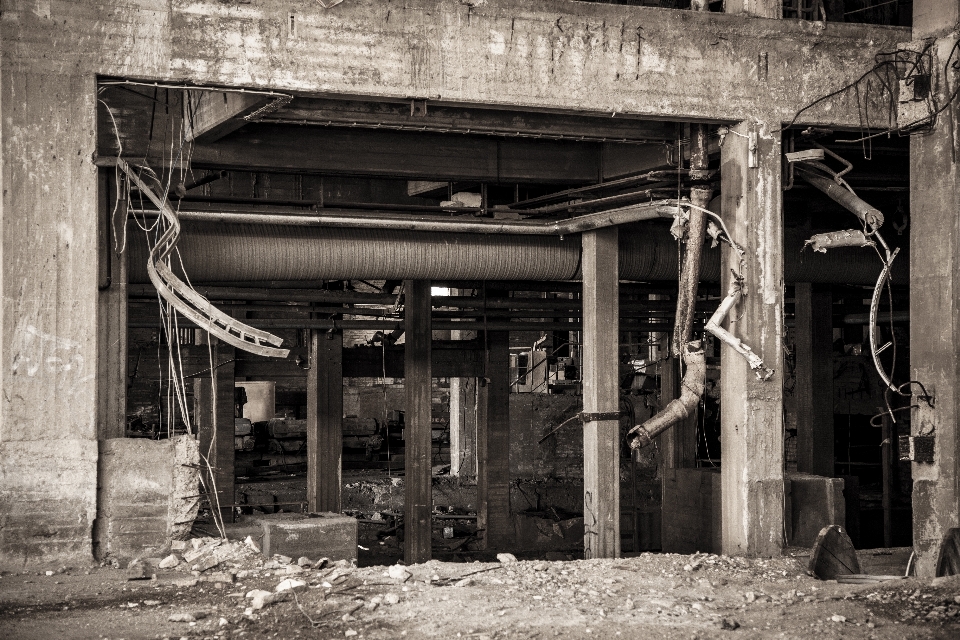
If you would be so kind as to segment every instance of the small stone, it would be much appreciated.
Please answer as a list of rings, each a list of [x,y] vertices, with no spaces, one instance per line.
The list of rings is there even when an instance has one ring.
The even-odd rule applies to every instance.
[[[280,565],[290,565],[293,561],[291,557],[279,554],[274,554],[273,559]]]
[[[496,557],[499,562],[503,564],[516,563],[517,559],[513,554],[509,553],[499,553]]]
[[[49,570],[45,572],[45,575],[49,577],[50,576],[52,576],[56,573],[53,571]]]
[[[230,624],[228,620],[224,617],[220,617],[218,623],[218,625],[222,627]]]
[[[410,578],[412,574],[410,572],[405,566],[397,564],[399,565],[393,565],[388,568],[388,575],[393,579],[404,582]]]
[[[836,623],[844,623],[846,622],[846,618],[842,615],[834,614],[835,615],[831,616],[830,620]]]
[[[302,567],[307,567],[313,564],[309,557],[302,556],[296,560],[297,566]]]
[[[307,583],[302,580],[292,578],[288,578],[280,582],[275,589],[276,592],[291,591],[303,590],[307,588]]]
[[[624,603],[623,607],[627,610],[632,610],[634,607],[634,602],[629,597]]]
[[[143,603],[146,606],[157,606],[161,604],[162,604],[162,602],[158,600],[144,600]]]
[[[399,594],[393,593],[386,593],[383,598],[383,603],[389,605],[395,605],[399,603],[400,599]]]
[[[175,540],[171,542],[171,551],[182,551],[186,549],[187,545],[187,541],[181,540]]]
[[[180,560],[176,554],[171,554],[161,560],[157,566],[161,569],[168,569],[176,567],[180,564]]]
[[[183,588],[188,588],[196,586],[199,582],[199,579],[195,577],[191,578],[186,578],[173,580],[172,583],[175,586]]]
[[[690,564],[686,564],[683,566],[683,570],[686,572],[694,571],[693,570],[693,566]]]
[[[744,598],[747,603],[751,603],[755,602],[757,598],[755,593],[751,591],[749,591],[744,594]]]
[[[220,559],[214,556],[210,556],[203,559],[191,568],[195,571],[202,572],[217,566],[221,563]]]
[[[344,632],[345,637],[352,637],[358,635],[358,632],[354,630],[350,629],[349,629]]]
[[[255,610],[261,609],[270,604],[281,601],[286,598],[287,592],[272,593],[268,592],[262,592],[253,597],[251,603],[251,608]]]
[[[721,629],[726,630],[735,630],[739,628],[740,624],[735,619],[729,618],[723,618],[721,622]]]
[[[168,617],[168,621],[175,622],[196,622],[197,618],[193,614],[189,613],[176,613],[172,614]]]
[[[139,580],[144,580],[150,577],[145,566],[138,562],[136,562],[127,567],[126,574],[126,578],[128,581]]]
[[[455,587],[464,587],[468,586],[472,583],[472,579],[468,577],[457,581],[454,584]]]

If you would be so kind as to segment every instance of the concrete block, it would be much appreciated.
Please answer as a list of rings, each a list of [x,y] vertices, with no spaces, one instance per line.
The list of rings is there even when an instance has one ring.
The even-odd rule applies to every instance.
[[[788,498],[788,530],[789,544],[793,546],[809,547],[813,545],[821,529],[826,526],[834,524],[845,526],[846,509],[843,495],[844,483],[843,478],[832,478],[802,473],[788,473],[785,478],[785,488]]]
[[[355,518],[332,513],[322,513],[309,516],[298,514],[270,514],[258,518],[263,531],[262,550],[264,557],[269,558],[278,553],[295,558],[305,556],[314,560],[324,556],[334,560],[345,559],[354,561],[357,557],[358,526]]]

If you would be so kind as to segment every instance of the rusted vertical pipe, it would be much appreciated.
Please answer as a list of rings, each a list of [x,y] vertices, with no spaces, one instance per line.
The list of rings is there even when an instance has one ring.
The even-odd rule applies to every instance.
[[[692,126],[691,154],[690,159],[691,203],[700,209],[691,208],[688,222],[686,250],[682,267],[678,295],[673,351],[676,358],[683,354],[683,345],[689,342],[692,336],[693,315],[698,289],[702,250],[702,245],[706,230],[706,215],[701,209],[706,209],[712,197],[713,192],[709,185],[707,141],[707,126],[702,124]]]

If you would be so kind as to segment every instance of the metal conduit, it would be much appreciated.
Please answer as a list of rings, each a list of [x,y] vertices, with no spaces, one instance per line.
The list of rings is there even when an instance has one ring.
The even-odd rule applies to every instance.
[[[233,281],[304,281],[360,279],[523,280],[576,280],[580,278],[580,236],[486,234],[244,224],[185,222],[178,246],[187,274],[193,283]],[[875,254],[856,249],[837,249],[826,254],[801,252],[804,240],[814,231],[787,229],[784,244],[785,281],[789,283],[799,282],[874,285],[882,267]],[[677,246],[666,225],[649,222],[620,227],[620,279],[652,281],[675,281],[677,277]],[[129,280],[131,284],[147,283],[146,264],[148,252],[143,233],[133,225],[129,231]],[[701,269],[701,281],[719,282],[721,250],[705,248]],[[907,283],[907,259],[895,262],[894,282]],[[179,262],[174,258],[174,271],[179,273]]]

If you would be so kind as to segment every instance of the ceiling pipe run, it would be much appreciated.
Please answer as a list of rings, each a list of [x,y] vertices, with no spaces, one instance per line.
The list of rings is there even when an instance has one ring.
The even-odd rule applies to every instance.
[[[178,249],[191,283],[235,281],[291,281],[396,279],[536,281],[580,279],[580,236],[491,234],[248,224],[232,224],[184,221]],[[787,229],[784,245],[785,281],[861,285],[874,285],[881,268],[875,256],[858,249],[840,249],[824,254],[800,254],[810,230]],[[620,279],[643,281],[677,281],[677,246],[666,225],[649,222],[638,225],[624,225],[620,233]],[[146,283],[147,244],[143,233],[132,222],[129,231],[129,283]],[[718,282],[720,274],[720,250],[705,248],[700,273],[702,282]],[[907,283],[907,260],[900,260],[894,270],[894,282]],[[173,258],[173,270],[179,272],[179,259]]]

